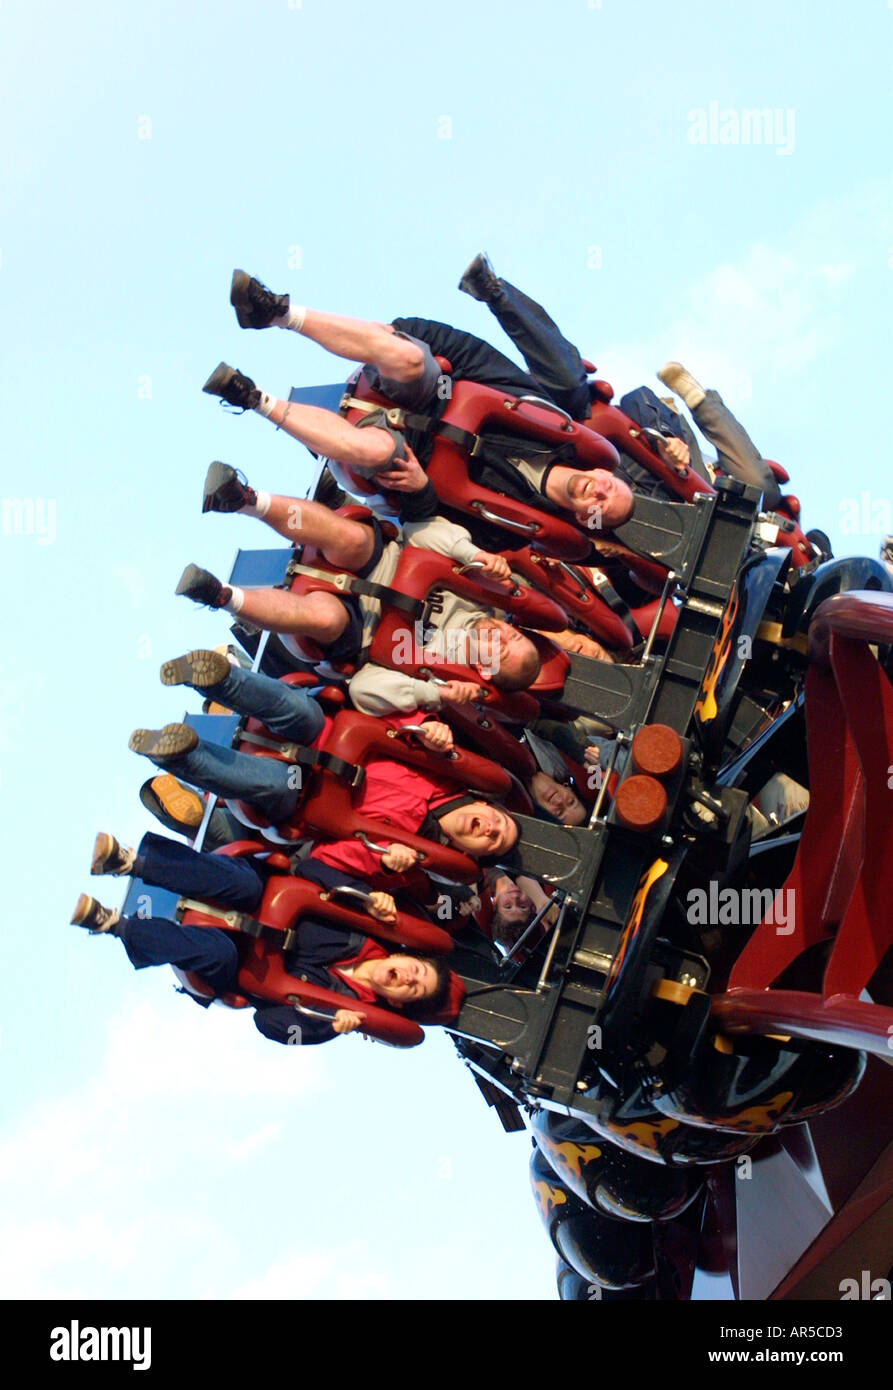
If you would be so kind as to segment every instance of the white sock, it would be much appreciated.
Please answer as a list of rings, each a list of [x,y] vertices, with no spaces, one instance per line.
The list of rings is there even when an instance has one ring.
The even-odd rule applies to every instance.
[[[274,408],[278,402],[278,398],[261,391],[261,399],[255,410],[268,419],[271,415]]]
[[[245,597],[245,593],[243,589],[237,586],[231,586],[231,596],[223,605],[224,610],[232,614],[237,614],[241,611]]]
[[[269,510],[273,496],[267,492],[258,490],[256,492],[256,502],[253,504],[247,504],[240,509],[240,514],[246,515],[258,518],[263,518]]]
[[[301,332],[305,319],[306,307],[290,303],[289,308],[285,315],[273,320],[274,325],[287,330]]]

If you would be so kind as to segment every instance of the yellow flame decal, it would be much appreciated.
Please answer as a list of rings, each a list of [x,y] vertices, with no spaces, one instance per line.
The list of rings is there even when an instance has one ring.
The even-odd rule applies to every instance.
[[[720,631],[714,644],[711,660],[694,713],[703,724],[712,721],[716,716],[718,709],[715,692],[720,677],[727,663],[731,650],[731,632],[739,609],[737,583],[728,605],[724,612]]]
[[[603,1151],[596,1145],[585,1145],[568,1142],[547,1142],[544,1146],[552,1166],[560,1165],[566,1168],[571,1174],[580,1180],[584,1164],[591,1162],[601,1157]]]
[[[554,1187],[544,1180],[539,1180],[533,1183],[534,1197],[544,1223],[548,1221],[552,1209],[567,1203],[567,1196],[560,1188]]]

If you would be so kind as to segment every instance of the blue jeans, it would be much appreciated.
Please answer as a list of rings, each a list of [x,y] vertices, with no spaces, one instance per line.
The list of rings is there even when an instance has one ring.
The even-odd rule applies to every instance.
[[[224,680],[204,690],[210,697],[241,714],[258,718],[275,734],[287,740],[309,745],[318,737],[323,728],[325,716],[320,706],[304,689],[287,685],[280,681],[233,665]]]
[[[159,764],[179,778],[221,797],[249,802],[270,824],[285,821],[293,814],[299,801],[301,781],[294,768],[273,759],[242,754],[218,745],[201,742],[194,750],[176,759],[166,759]],[[203,689],[215,700],[242,714],[258,718],[278,737],[308,746],[318,737],[324,725],[325,717],[319,704],[302,688],[289,686],[278,680],[233,666],[223,681]]]
[[[184,926],[166,919],[130,917],[120,919],[114,933],[121,939],[131,963],[137,970],[152,966],[167,964],[198,973],[218,993],[234,990],[237,986],[238,968],[238,953],[231,934],[215,928]]]
[[[150,832],[143,835],[132,874],[148,885],[164,888],[182,895],[210,901],[251,913],[256,909],[263,893],[264,881],[249,857],[241,858],[199,852],[180,842]]]
[[[200,741],[194,749],[178,758],[166,758],[157,764],[178,778],[228,800],[241,800],[249,803],[270,825],[289,820],[299,804],[302,769],[271,758],[246,754],[221,746]]]
[[[249,860],[200,853],[179,842],[148,832],[140,843],[133,872],[146,883],[182,894],[251,913],[258,907],[265,882]],[[236,989],[239,956],[232,935],[216,928],[184,926],[168,919],[136,916],[121,919],[115,929],[135,969],[167,964],[200,974],[218,993]]]

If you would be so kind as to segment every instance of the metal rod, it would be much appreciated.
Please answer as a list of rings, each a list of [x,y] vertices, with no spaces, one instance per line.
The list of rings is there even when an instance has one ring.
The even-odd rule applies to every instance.
[[[541,992],[545,986],[545,982],[548,975],[557,946],[560,933],[567,907],[568,900],[565,896],[559,910],[559,915],[555,925],[550,943],[540,976],[537,983],[536,991]]]
[[[641,664],[648,660],[670,593],[671,588],[677,577],[675,572],[671,570],[668,574],[657,610],[648,635],[641,659]]]
[[[502,969],[512,961],[515,955],[521,948],[527,939],[538,926],[549,910],[558,903],[551,895],[535,915],[522,934],[506,954],[500,964]]]

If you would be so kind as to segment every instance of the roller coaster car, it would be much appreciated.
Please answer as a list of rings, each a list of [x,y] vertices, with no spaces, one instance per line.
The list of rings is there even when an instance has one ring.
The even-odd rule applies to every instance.
[[[893,1151],[886,1133],[893,1083],[886,1061],[893,1029],[890,896],[893,889],[893,828],[887,779],[893,760],[893,695],[888,674],[893,633],[893,587],[883,568],[871,560],[835,562],[799,576],[790,551],[754,549],[759,494],[732,480],[718,480],[716,495],[685,505],[647,502],[639,518],[653,522],[654,559],[670,558],[678,617],[665,651],[633,667],[606,666],[596,679],[572,658],[567,683],[575,708],[605,718],[617,730],[616,793],[598,800],[587,827],[558,827],[520,817],[521,841],[502,867],[551,883],[559,919],[527,962],[486,966],[457,947],[455,960],[468,990],[453,1031],[459,1051],[480,1078],[534,1116],[540,1180],[552,1184],[541,1205],[559,1254],[580,1278],[612,1291],[650,1287],[658,1298],[690,1297],[696,1270],[723,1268],[740,1298],[839,1297],[837,1281],[855,1265],[885,1276],[893,1259],[887,1221],[893,1199]],[[548,1127],[562,1119],[579,1127],[560,1143],[612,1147],[664,1170],[698,1168],[707,1184],[680,1216],[648,1213],[653,1246],[628,1245],[611,1227],[597,1180],[602,1156],[557,1148]],[[782,772],[809,785],[806,819],[753,839],[750,803],[769,775]],[[629,1275],[601,1263],[604,1251],[630,1259]],[[575,1185],[562,1162],[573,1153],[581,1166]],[[752,1182],[731,1181],[744,1163]]]
[[[447,932],[427,921],[399,911],[395,923],[381,923],[350,903],[369,900],[369,896],[352,887],[326,889],[287,873],[289,863],[285,856],[275,852],[267,861],[273,868],[287,871],[269,876],[255,916],[191,899],[180,899],[180,916],[184,925],[222,929],[232,933],[239,953],[238,992],[219,995],[197,974],[174,969],[185,988],[199,999],[216,1000],[231,1008],[257,1007],[258,1001],[293,1006],[299,1027],[301,1015],[328,1018],[351,1003],[349,997],[288,974],[283,956],[296,942],[302,919],[310,917],[370,936],[388,949],[407,949],[429,955],[449,954],[453,943]],[[384,1006],[362,1003],[363,1031],[373,1038],[402,1048],[417,1045],[425,1036],[418,1023]],[[449,996],[442,1012],[424,1021],[433,1024],[454,1018],[465,990],[457,976],[452,976]],[[236,841],[217,852],[234,857],[257,852],[257,843]]]

